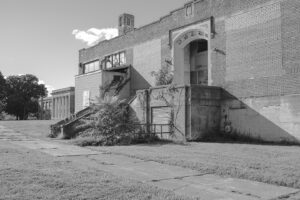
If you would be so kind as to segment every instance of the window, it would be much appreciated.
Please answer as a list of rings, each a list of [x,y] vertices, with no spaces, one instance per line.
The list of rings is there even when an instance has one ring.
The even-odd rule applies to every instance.
[[[84,91],[83,94],[83,103],[82,101],[83,105],[82,103],[83,108],[85,108],[89,106],[90,106],[90,91]]]
[[[129,25],[130,27],[130,18],[127,17],[126,19],[128,27]]]
[[[191,3],[192,4],[188,4],[185,6],[185,10],[186,12],[185,11],[186,17],[189,17],[193,15],[193,4]]]
[[[126,62],[125,52],[123,51],[124,52],[119,52],[105,57],[105,68],[107,69],[121,66],[127,63]]]
[[[114,54],[113,57],[113,66],[117,66],[120,65],[120,58],[119,60],[120,55],[118,54]]]
[[[99,60],[98,60],[84,64],[84,73],[88,73],[99,70],[100,68],[100,64]]]
[[[126,62],[125,56],[125,52],[121,52],[120,55],[120,65],[124,65]]]
[[[112,56],[107,56],[106,58],[105,56],[105,61],[106,67],[107,69],[112,67],[113,66],[112,63]]]

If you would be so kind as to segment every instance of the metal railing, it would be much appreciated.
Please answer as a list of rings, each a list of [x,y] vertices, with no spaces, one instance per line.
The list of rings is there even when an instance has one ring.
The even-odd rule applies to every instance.
[[[149,124],[143,123],[145,124],[135,124],[133,125],[137,127],[135,135],[136,134],[147,134],[160,137],[161,138],[165,138],[166,134],[167,136],[167,137],[173,134],[174,132],[174,126],[171,124]]]

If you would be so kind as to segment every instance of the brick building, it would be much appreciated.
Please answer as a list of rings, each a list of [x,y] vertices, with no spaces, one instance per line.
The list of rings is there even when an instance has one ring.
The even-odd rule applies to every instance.
[[[142,121],[153,123],[157,121],[164,121],[162,116],[166,113],[171,113],[167,106],[154,99],[151,104],[152,93],[164,89],[154,88],[155,80],[151,75],[151,71],[156,71],[168,63],[172,63],[174,74],[173,84],[180,88],[184,88],[184,110],[180,111],[177,137],[182,136],[189,139],[196,139],[212,129],[245,134],[271,141],[292,140],[300,140],[300,0],[194,0],[160,18],[154,22],[138,28],[134,28],[134,16],[127,14],[121,15],[118,20],[119,36],[110,40],[103,41],[94,46],[79,51],[79,59],[78,74],[75,78],[75,111],[88,107],[92,100],[99,96],[108,88],[119,89],[121,98],[132,98],[138,94],[143,94],[145,98],[150,98],[150,110],[143,114],[136,102],[135,109]]]

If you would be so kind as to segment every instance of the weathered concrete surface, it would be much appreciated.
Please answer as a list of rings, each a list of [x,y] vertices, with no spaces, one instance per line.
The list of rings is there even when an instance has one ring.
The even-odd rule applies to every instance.
[[[26,148],[43,152],[63,160],[71,162],[79,168],[85,169],[90,168],[108,172],[114,175],[134,180],[160,188],[174,191],[176,194],[188,196],[198,197],[205,200],[256,200],[261,199],[270,200],[277,199],[284,197],[294,200],[300,192],[298,189],[283,187],[246,180],[230,178],[224,178],[210,174],[200,174],[198,171],[159,163],[152,161],[145,161],[120,155],[108,154],[94,151],[89,149],[73,146],[55,141],[48,141],[26,138],[20,134],[0,126],[0,140],[8,141],[14,145],[19,145]]]
[[[97,152],[87,149],[82,148],[75,146],[60,143],[56,143],[45,141],[39,140],[35,140],[33,141],[14,141],[14,144],[25,147],[26,148],[40,151],[56,157],[70,156],[74,156],[93,155],[98,154]]]

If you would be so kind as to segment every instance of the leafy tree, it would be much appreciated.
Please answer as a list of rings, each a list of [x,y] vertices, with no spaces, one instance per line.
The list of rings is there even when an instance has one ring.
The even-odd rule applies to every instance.
[[[7,88],[6,85],[6,81],[4,77],[1,72],[0,70],[0,112],[1,114],[5,106],[6,98],[6,92]]]
[[[36,76],[29,74],[24,75],[16,76],[11,76],[7,77],[6,81],[7,85],[7,104],[5,110],[8,114],[14,115],[19,120],[27,120],[29,113],[37,113],[39,108],[38,99],[47,95],[47,90],[44,84],[38,84],[39,80]]]

